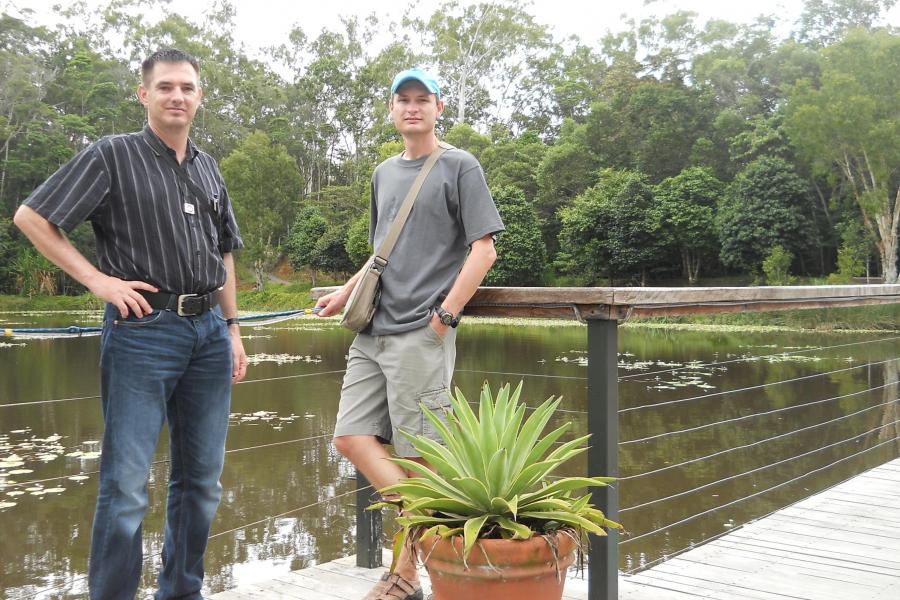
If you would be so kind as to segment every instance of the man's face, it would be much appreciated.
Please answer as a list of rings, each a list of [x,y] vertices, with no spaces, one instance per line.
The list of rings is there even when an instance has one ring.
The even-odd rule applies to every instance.
[[[148,109],[148,120],[152,128],[168,131],[179,131],[189,127],[202,99],[202,90],[199,86],[198,75],[189,62],[157,62],[143,83],[139,86],[138,93],[140,101]]]
[[[444,102],[437,99],[424,85],[417,81],[409,81],[400,86],[392,97],[389,107],[392,119],[397,130],[403,135],[427,134],[433,132],[437,120],[443,112]]]

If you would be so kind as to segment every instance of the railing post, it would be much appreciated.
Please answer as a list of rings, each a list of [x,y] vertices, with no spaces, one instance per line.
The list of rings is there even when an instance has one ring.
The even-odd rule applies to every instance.
[[[588,453],[588,476],[618,476],[618,427],[617,320],[588,319],[588,431],[591,435]],[[610,531],[608,537],[590,536],[591,546],[588,569],[588,600],[618,600],[618,532]],[[616,486],[594,488],[592,495],[592,503],[603,511],[606,517],[614,521],[618,520],[618,499]]]
[[[357,486],[356,501],[356,521],[357,547],[356,562],[357,566],[365,568],[377,568],[382,566],[382,515],[380,510],[365,510],[371,503],[377,492],[369,488],[369,482],[362,473],[357,470],[356,475]]]

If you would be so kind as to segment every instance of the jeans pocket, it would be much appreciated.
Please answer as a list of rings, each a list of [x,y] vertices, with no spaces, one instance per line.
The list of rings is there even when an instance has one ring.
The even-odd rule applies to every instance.
[[[425,414],[425,409],[445,424],[447,423],[447,417],[451,410],[451,405],[449,397],[449,391],[447,387],[440,387],[442,388],[427,391],[420,394],[417,398],[417,402],[424,406],[422,417],[422,435],[430,439],[437,441],[441,441],[442,439],[438,430],[431,421]]]
[[[150,313],[139,318],[129,311],[129,316],[124,319],[117,317],[113,322],[115,326],[140,327],[151,325],[159,321],[165,310],[157,309]]]

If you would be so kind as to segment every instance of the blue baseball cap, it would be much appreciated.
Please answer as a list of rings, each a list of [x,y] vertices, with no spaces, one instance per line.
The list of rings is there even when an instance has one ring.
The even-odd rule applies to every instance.
[[[409,81],[416,81],[422,84],[431,93],[435,94],[438,99],[440,98],[440,88],[436,77],[430,73],[415,67],[403,71],[397,74],[394,78],[391,87],[391,95],[395,94],[400,86]]]

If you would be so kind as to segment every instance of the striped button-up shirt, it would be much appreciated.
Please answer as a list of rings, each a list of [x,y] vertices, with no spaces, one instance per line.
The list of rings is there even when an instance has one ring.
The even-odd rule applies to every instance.
[[[226,277],[222,254],[243,246],[224,182],[214,158],[198,150],[189,140],[186,158],[179,167],[174,151],[168,147],[146,126],[142,132],[104,137],[75,156],[32,193],[24,203],[63,231],[69,232],[86,219],[92,223],[97,242],[98,266],[103,273],[122,279],[144,281],[170,293],[204,293],[222,286]],[[207,197],[199,198],[175,173],[174,168],[182,168],[194,183],[205,191]]]

